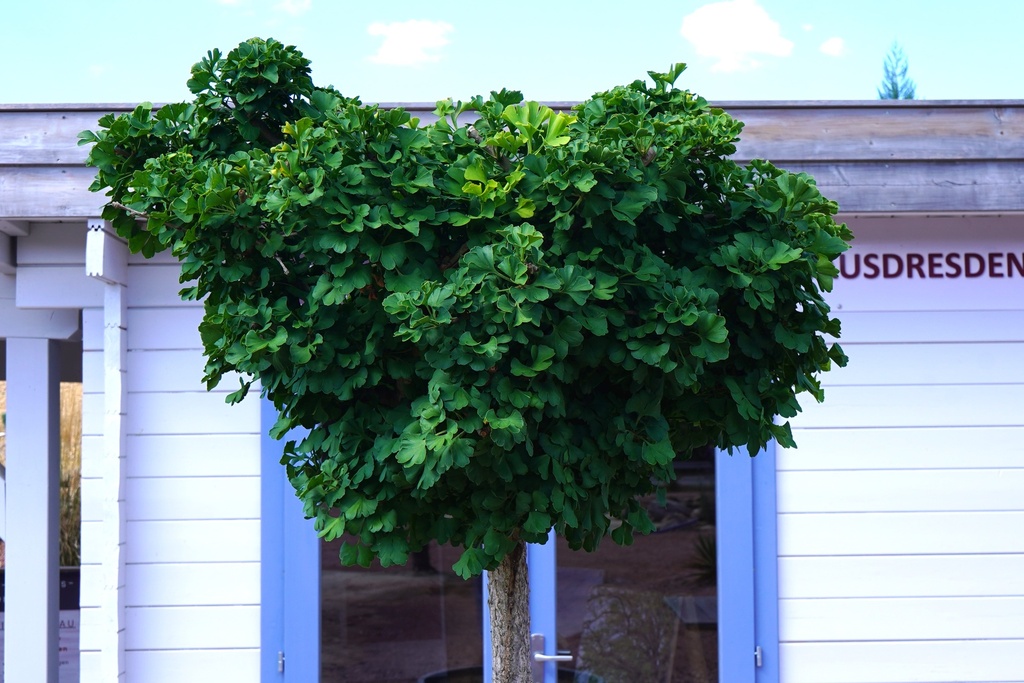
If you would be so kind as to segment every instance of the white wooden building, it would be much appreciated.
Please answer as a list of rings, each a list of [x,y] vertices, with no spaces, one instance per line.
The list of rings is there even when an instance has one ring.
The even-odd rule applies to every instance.
[[[760,605],[769,604],[749,636],[764,655],[724,681],[803,683],[1024,682],[1024,251],[1024,102],[728,103],[725,108],[747,124],[738,156],[768,158],[781,167],[811,172],[858,236],[833,295],[851,367],[826,376],[826,404],[808,405],[794,424],[799,451],[777,453],[766,487],[774,508],[754,508],[753,533],[767,540],[754,553]],[[281,473],[264,466],[260,402],[255,396],[232,408],[201,386],[200,307],[180,300],[177,263],[164,254],[148,261],[132,255],[98,218],[102,198],[86,191],[93,175],[74,136],[116,105],[46,107],[0,106],[0,340],[4,340],[8,394],[5,540],[7,544],[5,681],[56,681],[56,491],[55,398],[62,352],[81,353],[84,411],[81,628],[81,680],[131,682],[316,680],[296,666],[277,667],[281,638],[296,638],[279,585],[294,580],[285,543],[267,543],[282,525],[267,512]]]

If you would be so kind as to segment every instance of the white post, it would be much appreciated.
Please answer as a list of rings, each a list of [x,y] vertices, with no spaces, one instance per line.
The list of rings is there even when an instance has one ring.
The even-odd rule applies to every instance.
[[[101,486],[98,496],[102,523],[100,532],[95,535],[99,547],[88,552],[100,562],[100,588],[98,616],[94,625],[101,631],[94,639],[101,644],[98,668],[104,681],[123,680],[125,675],[125,560],[126,526],[125,503],[125,421],[127,345],[126,315],[127,247],[113,232],[108,222],[91,219],[88,223],[86,258],[87,275],[104,282],[104,329],[103,333],[104,383],[103,453],[101,467]]]
[[[7,427],[6,440],[8,517],[6,547],[4,680],[58,683],[59,540],[59,475],[60,463],[58,347],[53,340],[33,338],[8,338],[7,343]]]

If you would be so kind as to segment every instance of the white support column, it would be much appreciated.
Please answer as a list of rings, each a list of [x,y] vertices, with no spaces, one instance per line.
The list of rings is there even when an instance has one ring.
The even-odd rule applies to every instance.
[[[8,524],[6,546],[4,680],[57,683],[58,664],[59,556],[59,474],[60,464],[58,347],[53,340],[34,338],[8,338],[7,343],[7,429],[6,438]]]
[[[101,644],[98,668],[104,681],[124,680],[125,674],[125,546],[126,542],[125,475],[125,424],[127,340],[126,318],[127,246],[113,232],[108,223],[90,219],[86,250],[86,269],[89,276],[104,282],[104,407],[102,464],[99,468],[102,483],[99,499],[101,530],[96,536],[99,547],[91,555],[100,559],[100,576],[99,617],[93,624],[102,631],[95,640]]]

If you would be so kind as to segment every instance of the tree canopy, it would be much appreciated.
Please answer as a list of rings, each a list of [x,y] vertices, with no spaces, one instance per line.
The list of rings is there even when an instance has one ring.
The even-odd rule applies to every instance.
[[[879,99],[916,99],[916,86],[913,80],[907,78],[908,66],[908,61],[902,49],[897,43],[893,43],[883,65],[883,80],[877,91]]]
[[[787,419],[799,411],[798,392],[822,400],[817,374],[846,359],[834,341],[841,329],[823,298],[837,272],[833,263],[852,237],[810,178],[756,160],[745,166],[730,160],[743,124],[675,83],[684,66],[599,93],[562,113],[506,89],[462,102],[441,100],[430,123],[312,84],[309,63],[296,48],[254,38],[225,55],[215,50],[192,68],[192,101],[101,118],[98,130],[82,133],[98,175],[92,188],[110,196],[103,214],[134,249],[148,255],[168,248],[181,262],[185,298],[203,300],[202,338],[209,387],[234,370],[246,379],[229,400],[240,401],[254,380],[280,413],[274,435],[302,426],[309,436],[287,446],[283,463],[319,533],[329,540],[349,533],[340,558],[347,563],[398,563],[433,539],[465,548],[455,568],[466,576],[494,567],[521,542],[544,542],[552,527],[574,548],[593,549],[608,532],[620,544],[653,527],[637,499],[673,479],[673,462],[706,445],[758,449],[771,440],[794,445]]]

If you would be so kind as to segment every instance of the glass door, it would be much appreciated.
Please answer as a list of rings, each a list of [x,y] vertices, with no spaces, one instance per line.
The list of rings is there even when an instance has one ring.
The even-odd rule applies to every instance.
[[[676,467],[676,479],[667,489],[664,502],[653,496],[643,499],[657,530],[624,548],[606,540],[595,553],[570,550],[561,538],[529,547],[533,644],[538,654],[534,680],[549,683],[713,683],[719,680],[716,515],[716,457],[710,448]],[[403,567],[361,569],[340,566],[338,555],[341,539],[332,543],[320,542],[320,680],[324,683],[477,683],[484,679],[483,598],[481,580],[463,581],[451,569],[459,551],[434,544]]]
[[[676,480],[669,486],[663,503],[653,496],[643,500],[656,527],[655,533],[636,537],[632,546],[623,547],[606,540],[594,553],[569,550],[563,539],[530,548],[531,604],[536,647],[542,651],[544,682],[569,681],[600,683],[712,683],[718,681],[717,560],[715,478],[715,454],[711,448],[676,466]]]
[[[655,498],[646,501],[657,530],[624,548],[606,541],[596,553],[572,552],[559,540],[529,548],[532,628],[543,660],[538,681],[681,683],[725,680],[731,683],[774,683],[778,681],[778,609],[774,447],[756,457],[707,452],[679,465],[663,505]],[[433,546],[401,568],[341,568],[336,545],[319,541],[279,466],[281,443],[263,438],[261,676],[263,682],[302,683],[319,679],[325,683],[479,683],[490,660],[483,625],[483,581],[464,582],[450,570],[458,551]],[[263,413],[266,430],[276,417],[267,403]]]

